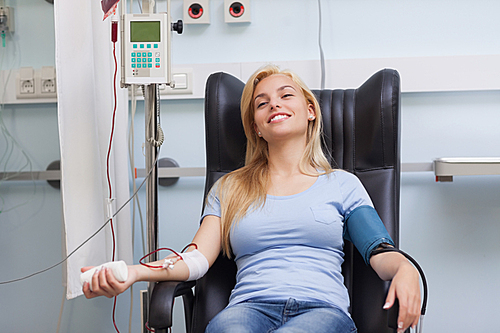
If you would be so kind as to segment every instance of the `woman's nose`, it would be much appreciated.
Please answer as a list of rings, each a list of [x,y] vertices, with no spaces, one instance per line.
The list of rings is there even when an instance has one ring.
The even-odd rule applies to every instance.
[[[271,100],[270,103],[271,110],[274,110],[281,107],[279,104],[280,103],[276,100]]]

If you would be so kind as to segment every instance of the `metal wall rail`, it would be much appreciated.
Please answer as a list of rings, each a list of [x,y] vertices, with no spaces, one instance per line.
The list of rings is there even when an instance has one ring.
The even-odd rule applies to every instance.
[[[453,176],[466,175],[500,175],[500,158],[441,158],[429,163],[401,163],[401,172],[434,172],[437,181],[453,181]],[[37,181],[41,180],[50,181],[57,181],[61,179],[61,170],[48,170],[46,171],[20,172],[6,172],[0,173],[0,181]],[[172,166],[164,167],[158,166],[158,177],[160,180],[165,179],[177,179],[181,177],[204,177],[206,172],[205,167],[176,167]],[[136,170],[135,178],[144,178],[146,175],[146,170],[142,168]]]

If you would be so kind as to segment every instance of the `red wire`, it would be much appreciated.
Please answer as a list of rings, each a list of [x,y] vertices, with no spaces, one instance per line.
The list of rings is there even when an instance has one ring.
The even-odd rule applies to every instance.
[[[107,178],[109,194],[109,199],[112,200],[112,189],[110,177],[110,155],[112,147],[115,125],[115,121],[117,106],[116,78],[117,74],[117,62],[115,45],[115,41],[113,44],[113,54],[115,66],[113,85],[114,102],[114,106],[112,118],[112,122],[110,138],[108,150],[107,155]],[[112,261],[116,260],[115,259],[115,237],[114,232],[113,221],[111,217],[110,223],[112,234],[113,245],[112,256]]]
[[[155,332],[155,330],[151,328],[150,328],[148,324],[150,323],[146,322],[145,324],[145,328],[150,332]]]
[[[150,332],[155,332],[155,329],[153,329],[149,327],[149,323],[147,321],[145,324],[145,328]],[[168,332],[171,333],[172,331],[171,332],[171,327],[168,327]]]
[[[117,300],[117,296],[114,297],[113,312],[113,323],[115,330],[119,333],[119,330],[116,324],[115,317],[115,312]]]
[[[194,246],[196,250],[197,248],[198,250],[198,247],[196,243],[190,243],[184,247],[181,252],[182,253],[186,252],[184,251],[187,250],[190,246]]]
[[[163,250],[167,250],[172,252],[173,253],[178,257],[181,255],[174,250],[169,248],[161,248],[147,254],[140,259],[139,262],[142,265],[151,268],[163,268],[163,266],[155,265],[150,265],[146,263],[143,263],[142,260],[143,260],[147,257],[155,253]],[[181,259],[182,261],[182,256]]]
[[[160,251],[165,250],[171,251],[173,253],[182,260],[182,258],[179,253],[178,253],[174,250],[170,248],[161,248],[147,254],[140,259],[139,262],[142,265],[151,268],[163,268],[163,266],[155,265],[150,265],[146,263],[143,263],[142,261],[149,256]],[[198,248],[197,244],[193,243],[189,243],[191,244],[186,245],[181,252],[182,253],[184,253],[185,250],[191,246],[194,246],[197,250]]]
[[[113,111],[111,131],[109,145],[107,155],[107,162],[106,166],[107,178],[109,194],[109,199],[112,200],[112,189],[110,177],[110,169],[109,164],[115,125],[115,119],[117,107],[117,96],[116,85],[117,69],[116,46],[115,48],[116,42],[113,42],[113,54],[115,67],[114,74],[113,86],[114,102],[114,107]],[[116,260],[115,259],[115,236],[112,217],[110,217],[110,224],[112,235],[112,261]],[[116,323],[115,318],[115,313],[117,298],[115,295],[112,315],[113,324],[116,331],[119,333]]]

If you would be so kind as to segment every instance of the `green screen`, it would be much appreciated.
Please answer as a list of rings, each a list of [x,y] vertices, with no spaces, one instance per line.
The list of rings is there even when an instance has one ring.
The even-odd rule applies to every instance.
[[[130,38],[131,42],[161,42],[160,30],[161,24],[160,26],[160,21],[130,21]]]

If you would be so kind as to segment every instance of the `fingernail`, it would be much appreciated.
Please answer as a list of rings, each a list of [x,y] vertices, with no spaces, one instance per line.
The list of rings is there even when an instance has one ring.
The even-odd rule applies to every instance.
[[[403,322],[399,322],[398,324],[398,328],[401,329],[403,328]]]
[[[387,310],[388,309],[390,308],[390,303],[388,302],[384,304],[383,309]]]

